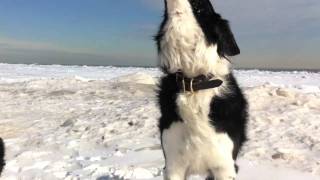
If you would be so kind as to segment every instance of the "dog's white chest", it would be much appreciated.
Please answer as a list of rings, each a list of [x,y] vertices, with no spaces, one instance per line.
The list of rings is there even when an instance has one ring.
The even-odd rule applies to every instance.
[[[217,169],[225,163],[233,161],[233,160],[229,153],[232,153],[233,145],[232,141],[226,133],[217,133],[210,123],[208,115],[209,113],[211,99],[214,94],[213,90],[209,90],[193,95],[180,94],[177,99],[178,110],[183,122],[173,123],[170,128],[164,131],[162,135],[162,142],[167,161],[169,167],[176,166],[176,168],[188,169],[188,174],[198,173],[203,174],[207,173],[209,169]]]

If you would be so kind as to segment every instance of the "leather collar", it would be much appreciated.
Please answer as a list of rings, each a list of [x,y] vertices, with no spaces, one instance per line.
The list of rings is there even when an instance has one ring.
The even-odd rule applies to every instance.
[[[193,93],[194,92],[201,90],[210,89],[220,87],[223,83],[223,81],[219,79],[216,79],[214,78],[215,76],[211,74],[205,75],[200,75],[196,77],[192,78],[189,78],[185,76],[182,72],[176,72],[175,74],[177,83],[180,89],[186,92],[188,91]]]

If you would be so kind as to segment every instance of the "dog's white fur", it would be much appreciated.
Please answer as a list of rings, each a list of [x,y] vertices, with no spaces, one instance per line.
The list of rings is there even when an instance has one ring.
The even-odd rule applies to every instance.
[[[172,180],[183,180],[190,174],[206,174],[210,171],[214,175],[217,180],[230,180],[235,178],[236,174],[234,166],[234,161],[232,157],[233,143],[226,133],[220,133],[216,132],[209,122],[209,114],[211,101],[213,97],[224,93],[227,88],[224,84],[223,86],[215,89],[204,90],[194,93],[180,93],[176,101],[179,114],[184,121],[173,123],[169,129],[163,131],[162,136],[162,143],[166,158],[166,162],[165,179]],[[188,0],[167,0],[168,20],[165,26],[165,33],[160,44],[162,50],[159,55],[161,66],[164,66],[169,72],[173,73],[181,70],[187,77],[194,77],[199,75],[212,73],[217,77],[223,80],[224,75],[228,74],[230,70],[228,61],[220,57],[217,53],[217,45],[212,45],[208,46],[206,42],[205,36],[195,18]]]

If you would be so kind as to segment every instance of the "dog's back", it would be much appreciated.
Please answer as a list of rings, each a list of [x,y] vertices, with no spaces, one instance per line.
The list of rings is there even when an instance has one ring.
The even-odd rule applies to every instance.
[[[0,138],[0,176],[1,174],[5,164],[4,155],[5,157],[5,148],[3,140]]]

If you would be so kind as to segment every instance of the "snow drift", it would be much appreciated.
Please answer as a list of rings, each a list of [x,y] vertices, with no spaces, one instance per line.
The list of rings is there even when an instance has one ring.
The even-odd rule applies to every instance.
[[[0,64],[0,135],[5,141],[7,148],[6,158],[7,165],[3,173],[3,179],[158,179],[162,179],[163,156],[161,151],[157,126],[158,111],[155,98],[156,83],[161,73],[155,69],[102,67],[16,65]],[[290,179],[300,180],[309,180],[320,179],[320,84],[320,73],[298,72],[269,72],[253,70],[255,71],[235,71],[250,103],[249,141],[245,145],[239,159],[240,169],[238,180]]]

